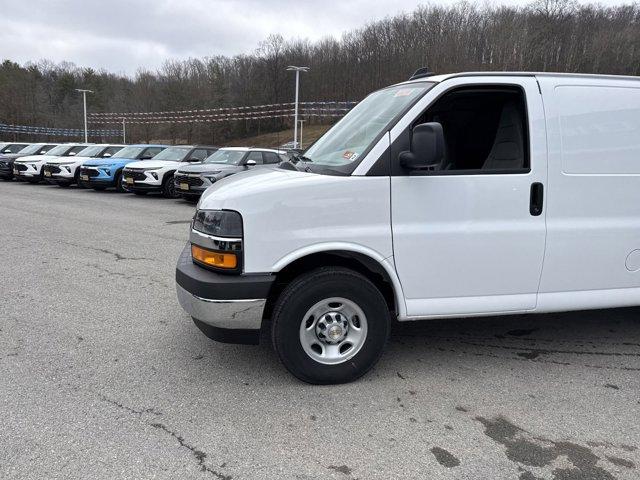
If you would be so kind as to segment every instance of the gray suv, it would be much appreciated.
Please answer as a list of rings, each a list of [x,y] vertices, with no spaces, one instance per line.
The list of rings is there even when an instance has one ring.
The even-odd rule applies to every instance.
[[[262,148],[234,147],[225,147],[218,150],[201,163],[181,167],[174,173],[175,191],[188,200],[197,200],[202,193],[215,182],[230,175],[253,168],[276,165],[286,159],[285,155],[278,150]]]

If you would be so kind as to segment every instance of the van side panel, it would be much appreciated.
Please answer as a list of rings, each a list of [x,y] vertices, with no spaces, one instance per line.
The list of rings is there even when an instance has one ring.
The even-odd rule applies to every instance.
[[[640,304],[640,81],[628,79],[566,78],[540,75],[538,79],[542,91],[547,124],[548,144],[548,180],[546,200],[547,243],[538,301],[538,311],[609,307]]]

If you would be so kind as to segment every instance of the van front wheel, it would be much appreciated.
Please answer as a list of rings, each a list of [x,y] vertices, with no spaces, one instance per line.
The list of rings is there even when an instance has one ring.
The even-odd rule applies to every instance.
[[[273,310],[272,338],[276,352],[288,371],[301,380],[313,384],[334,384],[350,382],[360,377],[373,367],[382,354],[389,334],[391,318],[386,301],[375,285],[362,275],[354,271],[338,267],[326,267],[312,271],[297,278],[282,292]]]

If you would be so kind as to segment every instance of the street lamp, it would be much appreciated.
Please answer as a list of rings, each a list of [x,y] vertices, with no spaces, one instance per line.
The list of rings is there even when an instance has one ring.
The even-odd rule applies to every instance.
[[[301,66],[288,66],[286,71],[295,71],[296,73],[295,101],[295,110],[294,133],[294,148],[298,147],[297,135],[298,121],[298,114],[299,92],[299,76],[300,72],[307,72],[309,69],[309,67]]]
[[[300,125],[300,133],[299,140],[300,138],[299,144],[299,148],[302,149],[303,147],[303,128],[305,120],[304,119],[300,119],[299,121]]]
[[[83,94],[84,116],[84,138],[85,143],[88,143],[87,116],[87,112],[86,93],[94,93],[93,91],[85,89],[74,89],[77,91],[82,93]]]

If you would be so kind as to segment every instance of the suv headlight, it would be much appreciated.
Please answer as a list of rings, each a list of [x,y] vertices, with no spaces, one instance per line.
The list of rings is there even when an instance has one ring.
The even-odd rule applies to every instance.
[[[243,232],[242,217],[238,212],[226,210],[197,210],[192,223],[192,228],[190,237],[192,258],[195,263],[215,270],[231,272],[239,272],[242,268],[242,236]]]

